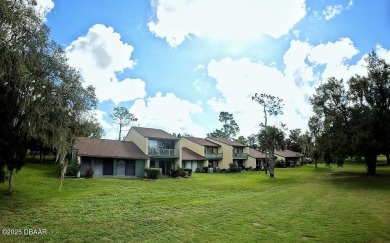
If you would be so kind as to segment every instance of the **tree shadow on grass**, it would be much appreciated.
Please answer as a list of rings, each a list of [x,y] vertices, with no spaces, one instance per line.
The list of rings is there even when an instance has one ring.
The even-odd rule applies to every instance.
[[[341,171],[339,172],[335,172],[331,173],[325,181],[333,184],[338,187],[351,188],[357,188],[371,190],[383,190],[390,191],[390,172],[386,171],[381,171],[375,176],[367,176],[364,172],[346,171]]]

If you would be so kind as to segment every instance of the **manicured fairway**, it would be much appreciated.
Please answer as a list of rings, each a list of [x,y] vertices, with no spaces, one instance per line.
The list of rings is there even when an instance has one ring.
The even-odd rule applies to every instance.
[[[15,192],[13,196],[5,196],[6,184],[0,184],[0,229],[22,229],[22,235],[16,236],[0,235],[0,242],[99,242],[103,241],[128,242],[282,242],[318,241],[323,242],[390,242],[390,166],[378,166],[379,177],[369,178],[364,176],[364,166],[359,164],[348,164],[341,168],[332,168],[332,175],[322,164],[316,172],[313,165],[290,169],[278,169],[274,180],[259,172],[244,172],[237,174],[195,174],[189,179],[161,179],[157,180],[108,178],[100,179],[66,179],[59,193],[58,167],[54,165],[27,164],[15,177]],[[24,235],[26,229],[46,229],[48,234],[32,236]]]

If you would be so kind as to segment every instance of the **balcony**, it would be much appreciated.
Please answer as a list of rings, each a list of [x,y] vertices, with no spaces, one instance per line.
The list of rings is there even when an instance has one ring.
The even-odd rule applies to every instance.
[[[244,160],[248,159],[248,153],[233,153],[233,159],[240,159]]]
[[[205,153],[205,158],[208,160],[221,160],[223,158],[223,154],[221,153]]]
[[[149,148],[148,154],[150,157],[157,158],[179,158],[179,150],[177,149],[167,149],[153,148]]]

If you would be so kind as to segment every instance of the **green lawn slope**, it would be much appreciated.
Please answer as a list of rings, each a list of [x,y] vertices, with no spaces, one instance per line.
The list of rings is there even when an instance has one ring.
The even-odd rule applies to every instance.
[[[234,174],[195,174],[189,179],[161,179],[157,180],[106,178],[82,179],[66,179],[60,192],[59,169],[57,165],[28,163],[15,177],[13,197],[5,195],[7,184],[0,184],[0,242],[99,242],[104,241],[121,242],[295,242],[310,241],[333,242],[390,242],[390,166],[383,165],[377,166],[378,177],[366,177],[364,165],[350,163],[341,168],[333,168],[329,170],[320,164],[318,171],[311,165],[296,168],[276,169],[276,178],[272,179],[260,172],[245,172]],[[28,229],[37,230],[47,230],[45,235],[26,235]],[[21,230],[22,235],[9,235],[10,229]]]

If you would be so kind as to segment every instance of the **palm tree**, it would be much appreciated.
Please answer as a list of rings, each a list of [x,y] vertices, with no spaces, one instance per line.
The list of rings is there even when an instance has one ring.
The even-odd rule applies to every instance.
[[[259,139],[260,145],[261,150],[266,151],[268,154],[269,159],[268,170],[270,174],[270,177],[274,177],[274,170],[275,166],[274,155],[274,149],[284,149],[284,134],[282,130],[274,126],[264,126],[260,131],[259,135]]]

